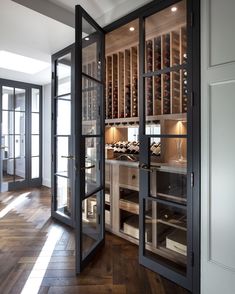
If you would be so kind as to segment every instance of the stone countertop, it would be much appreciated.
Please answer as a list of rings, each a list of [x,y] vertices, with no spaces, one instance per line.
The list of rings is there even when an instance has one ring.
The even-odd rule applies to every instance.
[[[168,172],[166,171],[172,172],[186,174],[187,172],[187,164],[185,163],[181,163],[174,161],[173,161],[169,163],[157,163],[152,162],[151,164],[152,166],[156,166],[156,170],[163,171]],[[128,161],[112,159],[106,159],[105,162],[109,164],[118,165],[120,165],[130,167],[138,168],[139,164],[139,161]]]

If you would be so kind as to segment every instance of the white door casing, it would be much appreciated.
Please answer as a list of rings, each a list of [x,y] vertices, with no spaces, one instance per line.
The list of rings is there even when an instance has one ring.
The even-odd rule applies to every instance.
[[[235,294],[235,289],[235,171],[235,35],[235,0],[202,0],[201,3],[201,294]]]

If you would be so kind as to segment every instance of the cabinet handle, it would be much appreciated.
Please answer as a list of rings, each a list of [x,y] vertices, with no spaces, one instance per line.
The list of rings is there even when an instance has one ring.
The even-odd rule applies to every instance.
[[[83,170],[95,168],[95,165],[90,165],[92,166],[81,167],[81,170]]]
[[[150,172],[153,172],[154,170],[150,168],[149,169],[147,164],[141,164],[140,166],[139,164],[139,169]]]
[[[75,160],[75,157],[73,155],[65,156],[62,155],[61,158],[71,159]]]

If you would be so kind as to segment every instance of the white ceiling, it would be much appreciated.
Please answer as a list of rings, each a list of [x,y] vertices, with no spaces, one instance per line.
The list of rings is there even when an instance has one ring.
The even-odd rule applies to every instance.
[[[79,4],[102,26],[106,25],[151,1],[152,0],[73,0],[0,0],[0,50],[4,50],[51,63],[50,62],[52,54],[60,50],[73,43],[75,35],[73,25],[74,19],[74,8],[76,4]],[[0,78],[9,79],[38,84],[46,84],[50,82],[50,66],[48,69],[35,75],[31,75],[8,70],[0,68]],[[64,14],[65,20],[62,19]]]

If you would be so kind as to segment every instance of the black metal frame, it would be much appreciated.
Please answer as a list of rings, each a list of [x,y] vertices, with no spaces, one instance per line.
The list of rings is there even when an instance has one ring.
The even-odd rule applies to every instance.
[[[75,122],[75,153],[76,163],[75,192],[76,224],[75,228],[76,234],[76,272],[79,274],[96,253],[103,244],[104,242],[104,200],[104,166],[105,162],[104,155],[104,100],[104,63],[105,65],[104,42],[105,42],[103,29],[92,19],[80,5],[76,5],[75,22],[75,29],[76,27],[75,36],[75,82],[75,107],[76,111]],[[101,231],[100,242],[95,244],[88,255],[83,260],[82,255],[83,250],[82,245],[82,201],[90,196],[85,194],[85,171],[81,168],[85,166],[85,138],[90,137],[82,134],[82,80],[82,76],[88,76],[82,72],[82,50],[83,46],[82,37],[82,20],[83,18],[101,34],[101,42],[100,47],[101,57],[100,55],[101,63],[101,80],[99,81],[94,78],[89,76],[89,79],[93,80],[103,86],[101,95],[102,99],[100,107],[101,131],[100,130],[101,149],[102,149],[100,161],[101,177],[101,186],[98,190],[100,191],[100,208],[101,206],[100,225]],[[98,137],[94,135],[93,137]]]
[[[187,0],[188,48],[188,59],[190,63],[187,67],[189,74],[188,82],[190,85],[189,92],[191,92],[191,96],[188,102],[188,129],[192,131],[188,133],[188,157],[189,161],[188,168],[187,188],[192,191],[188,205],[193,209],[187,211],[191,216],[190,220],[191,232],[190,242],[189,246],[193,249],[188,260],[188,264],[191,268],[190,273],[191,276],[187,281],[173,272],[168,276],[164,268],[160,267],[157,269],[159,273],[166,276],[196,294],[200,293],[200,204],[200,162],[201,158],[200,153],[200,68],[200,1]],[[180,1],[178,0],[155,0],[146,5],[104,27],[105,32],[108,33],[136,19],[140,19],[140,60],[139,64],[140,72],[144,70],[144,37],[143,33],[144,29],[144,18]],[[145,109],[144,99],[140,99],[139,106],[141,115],[140,116],[140,138],[142,145],[142,149],[147,150],[149,137],[158,137],[156,136],[146,136],[144,127]],[[141,171],[140,184],[140,190],[147,185],[149,190],[149,178],[146,172]],[[140,231],[140,253],[143,253],[144,247],[144,233],[142,229]],[[144,76],[150,76],[146,73],[140,77],[139,85],[140,93],[140,98],[144,91],[143,82]],[[140,157],[140,162],[144,162],[147,156],[143,154]],[[191,175],[194,179],[193,187],[191,189]],[[140,202],[140,211],[144,211],[144,206]],[[143,225],[143,213],[140,217]],[[150,265],[146,259],[146,265],[151,267],[151,263]],[[172,137],[169,134],[164,137]],[[164,73],[164,71],[158,73]]]
[[[23,89],[25,90],[25,100],[26,98],[25,107],[25,180],[17,182],[18,181],[9,183],[9,190],[13,190],[26,188],[33,187],[40,187],[42,184],[42,86],[34,84],[17,81],[6,79],[0,79],[0,105],[2,105],[2,87],[4,86]],[[31,97],[32,89],[38,89],[40,94],[39,103],[39,177],[37,178],[31,179],[31,120]],[[0,120],[2,123],[2,111],[0,111]],[[0,163],[0,170],[2,170],[2,160]],[[1,137],[0,139],[0,145],[1,143]]]
[[[52,72],[51,95],[51,111],[52,115],[51,132],[51,152],[52,156],[51,179],[51,190],[52,194],[51,209],[51,216],[69,226],[74,227],[75,225],[75,217],[74,188],[75,190],[74,183],[74,174],[71,180],[71,186],[72,208],[71,217],[65,215],[57,211],[57,197],[56,184],[55,186],[56,180],[56,146],[55,142],[56,136],[56,116],[57,112],[56,107],[57,103],[57,98],[66,96],[66,93],[59,96],[56,92],[57,88],[57,81],[56,74],[57,60],[61,57],[67,54],[71,54],[71,93],[67,93],[67,94],[71,95],[71,137],[73,137],[74,130],[74,126],[72,122],[74,121],[75,113],[75,106],[74,108],[75,103],[74,94],[75,76],[74,72],[75,68],[75,57],[74,46],[73,44],[69,46],[52,55],[52,60],[51,58],[52,66]],[[73,139],[72,141],[73,149],[74,145]]]

